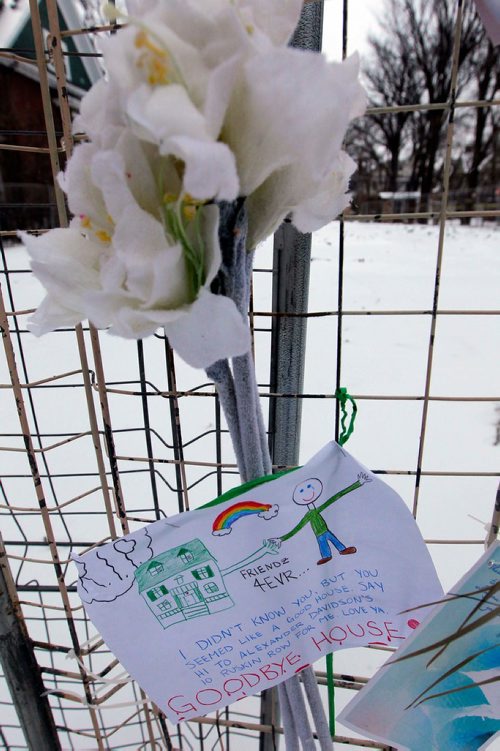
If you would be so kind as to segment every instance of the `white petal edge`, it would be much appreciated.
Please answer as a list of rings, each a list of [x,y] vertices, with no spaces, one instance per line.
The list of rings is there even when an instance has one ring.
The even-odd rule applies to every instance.
[[[239,312],[232,300],[224,296],[215,295],[203,289],[192,306],[189,314],[165,326],[165,332],[172,346],[184,361],[195,368],[207,368],[218,360],[245,354],[250,348],[251,343],[248,325]]]
[[[161,145],[160,154],[171,154],[185,162],[184,190],[194,197],[201,200],[208,200],[214,198],[218,200],[232,201],[238,196],[239,184],[235,159],[233,154],[227,145],[219,142],[207,142],[184,136],[177,136],[167,140]]]

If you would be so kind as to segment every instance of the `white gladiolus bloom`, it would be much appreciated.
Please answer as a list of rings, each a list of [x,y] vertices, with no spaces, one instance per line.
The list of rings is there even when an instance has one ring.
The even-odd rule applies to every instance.
[[[359,59],[355,54],[342,63],[331,63],[317,53],[289,48],[279,48],[251,59],[245,65],[243,81],[236,91],[224,125],[224,137],[236,156],[242,193],[249,196],[272,174],[290,165],[302,171],[305,180],[323,181],[338,155],[347,126],[350,120],[364,111],[365,101],[364,92],[358,81]]]
[[[109,74],[109,89],[117,87],[125,120],[138,138],[156,144],[161,155],[171,155],[184,163],[184,189],[198,200],[234,200],[239,194],[239,184],[233,152],[219,138],[224,115],[238,72],[237,57],[222,57],[220,64],[208,64],[197,47],[180,37],[171,26],[166,24],[167,8],[160,3],[152,12],[141,14],[140,21],[132,18],[130,26],[103,43],[103,51]]]
[[[357,55],[341,63],[329,63],[322,55],[286,47],[300,17],[301,0],[129,0],[128,26],[101,43],[108,74],[85,95],[73,127],[91,140],[76,148],[60,181],[74,217],[68,229],[54,230],[38,238],[23,235],[34,271],[49,293],[31,321],[31,329],[39,334],[86,319],[123,337],[143,338],[163,326],[174,348],[190,365],[207,367],[217,360],[246,353],[251,345],[247,325],[231,299],[209,292],[221,264],[218,203],[245,197],[249,221],[247,244],[249,250],[275,230],[288,214],[300,231],[308,232],[320,228],[346,207],[348,184],[355,163],[340,149],[349,120],[363,112],[366,97],[358,81]]]
[[[306,232],[316,230],[336,217],[348,205],[348,181],[355,168],[354,162],[341,152],[341,143],[350,120],[364,112],[365,94],[358,81],[359,64],[358,55],[353,55],[342,63],[330,63],[322,56],[316,53],[286,48],[272,50],[246,62],[244,78],[230,105],[224,128],[225,139],[235,153],[241,189],[249,198],[250,222],[249,247],[253,247],[276,229],[288,213],[292,212],[292,220],[299,230]],[[312,213],[316,217],[314,221],[308,220],[305,215]],[[318,200],[317,209],[312,205]]]
[[[143,338],[163,327],[176,351],[194,367],[206,367],[222,357],[244,354],[250,345],[247,326],[232,300],[210,293],[209,286],[220,268],[221,259],[218,238],[218,209],[215,205],[203,206],[185,195],[179,200],[173,192],[158,196],[157,179],[141,145],[129,131],[124,130],[112,150],[102,150],[91,144],[78,145],[61,181],[68,194],[70,209],[76,215],[68,229],[57,229],[36,238],[23,233],[22,238],[32,259],[32,269],[47,290],[47,296],[31,320],[30,328],[38,336],[62,325],[73,325],[87,318],[96,326],[126,338]],[[162,170],[165,187],[179,188],[179,180],[171,163],[163,159]]]
[[[184,40],[202,52],[206,59],[214,59],[214,54],[221,61],[231,56],[226,50],[238,51],[240,43],[246,40],[246,44],[263,44],[286,45],[294,31],[300,16],[303,0],[171,0],[167,3],[157,0],[128,0],[127,5],[131,16],[145,20],[154,17],[170,28]]]
[[[348,206],[350,198],[348,191],[350,178],[356,168],[356,164],[345,152],[340,151],[334,163],[330,165],[331,172],[320,182],[304,179],[300,170],[291,166],[275,172],[262,186],[249,197],[248,202],[249,225],[248,236],[249,247],[254,247],[275,231],[287,215],[291,214],[292,221],[299,231],[306,233],[316,231],[330,222]]]
[[[244,65],[248,61],[273,50],[275,45],[285,45],[295,28],[302,4],[300,0],[236,0],[168,0],[170,2],[132,3],[129,27],[103,42],[103,52],[111,84],[119,88],[126,119],[137,136],[158,145],[161,154],[176,156],[185,164],[184,188],[197,199],[233,200],[238,195],[248,195],[247,184],[240,187],[232,147],[228,148],[223,132],[228,107],[244,78]]]
[[[85,133],[91,141],[102,148],[112,148],[125,128],[126,124],[125,114],[122,109],[118,90],[104,79],[100,79],[86,94],[81,101],[79,114],[75,118],[73,122],[73,133]]]
[[[203,167],[187,189],[194,195],[202,197],[201,182],[206,185],[205,193],[218,190],[218,181],[208,177],[214,163],[215,147],[229,147],[236,159],[240,195],[249,197],[250,219],[249,247],[253,247],[277,228],[286,215],[292,212],[292,220],[301,231],[311,231],[331,220],[348,205],[347,189],[355,165],[341,154],[341,143],[350,120],[364,112],[365,94],[358,81],[359,61],[356,54],[342,63],[330,63],[320,54],[285,47],[300,15],[301,1],[292,0],[171,0],[167,3],[150,1],[134,27],[108,41],[104,51],[112,80],[120,80],[127,95],[126,111],[138,136],[159,144],[162,153],[172,153],[186,163],[186,178],[191,177],[189,161],[203,163]],[[169,57],[170,71],[164,85],[151,84],[164,74],[155,50]],[[146,34],[149,56],[142,59],[131,43]],[[219,158],[219,184],[229,173],[223,158]],[[182,121],[186,131],[182,150],[175,135]],[[217,138],[202,149],[199,144]],[[151,81],[145,84],[146,73]]]

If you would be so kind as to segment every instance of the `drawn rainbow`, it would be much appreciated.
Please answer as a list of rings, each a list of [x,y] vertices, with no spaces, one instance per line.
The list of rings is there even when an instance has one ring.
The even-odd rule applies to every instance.
[[[232,505],[220,513],[213,522],[212,531],[215,532],[228,529],[238,520],[243,517],[249,515],[258,514],[269,511],[272,505],[254,501],[242,501]]]

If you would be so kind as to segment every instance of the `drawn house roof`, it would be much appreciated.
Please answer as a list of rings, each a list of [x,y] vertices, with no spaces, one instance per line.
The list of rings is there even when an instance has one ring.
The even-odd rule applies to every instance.
[[[215,561],[215,559],[200,540],[195,539],[160,554],[139,566],[134,573],[138,584],[139,593],[162,582],[171,577],[192,569],[210,560]]]

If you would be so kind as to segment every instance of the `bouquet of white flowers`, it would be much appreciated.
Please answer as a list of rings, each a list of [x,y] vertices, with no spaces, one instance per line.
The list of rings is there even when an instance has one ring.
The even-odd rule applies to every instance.
[[[365,95],[358,81],[358,56],[333,64],[319,54],[287,47],[300,15],[303,0],[129,0],[127,25],[102,44],[107,75],[85,95],[74,128],[89,139],[76,147],[60,180],[73,216],[69,228],[55,229],[37,238],[21,234],[32,259],[32,269],[48,293],[28,325],[36,335],[86,320],[119,336],[138,339],[163,328],[173,348],[188,364],[205,369],[218,388],[243,481],[272,471],[251,356],[247,310],[254,248],[288,216],[302,233],[316,230],[337,216],[348,205],[348,182],[356,165],[340,147],[350,120],[364,111]],[[316,748],[298,680],[295,676],[279,686],[287,748]],[[331,749],[331,740],[312,669],[301,671],[322,750]]]
[[[365,98],[358,80],[357,55],[341,63],[330,63],[320,54],[286,47],[299,18],[302,0],[145,0],[131,2],[126,26],[102,44],[107,77],[96,83],[84,98],[74,128],[90,140],[77,146],[60,179],[73,217],[69,228],[53,230],[40,237],[21,235],[32,258],[32,269],[47,290],[47,296],[30,322],[31,330],[37,335],[87,319],[97,327],[126,338],[143,338],[163,326],[174,349],[191,365],[206,368],[222,358],[240,355],[248,350],[250,341],[244,314],[231,299],[210,289],[221,265],[219,204],[243,198],[247,220],[241,227],[248,252],[275,230],[287,214],[301,232],[314,231],[335,217],[348,204],[348,180],[356,165],[340,148],[349,120],[363,111]]]

